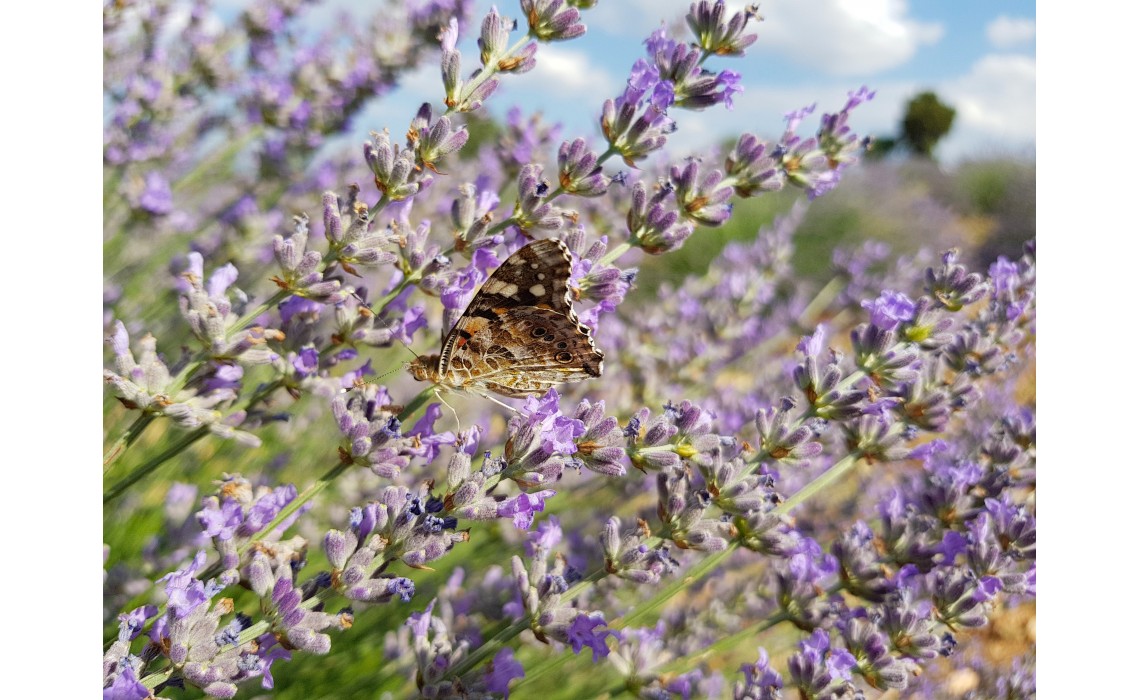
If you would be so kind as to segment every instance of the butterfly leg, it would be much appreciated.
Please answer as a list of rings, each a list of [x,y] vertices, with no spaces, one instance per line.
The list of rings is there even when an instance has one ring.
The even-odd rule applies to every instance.
[[[456,411],[443,397],[438,385],[433,392],[442,404],[446,406],[452,412],[457,424],[457,432],[461,432],[462,428]]]
[[[487,393],[482,393],[482,391],[479,395],[517,414],[520,413],[516,408],[505,403],[499,400]]]

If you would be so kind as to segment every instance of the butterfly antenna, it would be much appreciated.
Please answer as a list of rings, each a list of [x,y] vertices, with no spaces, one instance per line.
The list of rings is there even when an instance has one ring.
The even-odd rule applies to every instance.
[[[354,291],[350,294],[359,302],[361,310],[371,317],[377,315],[372,310],[370,306],[360,295]],[[400,338],[393,334],[391,337],[407,349],[417,359],[421,356],[417,353]],[[393,318],[391,324],[385,326],[385,330],[392,332],[399,320]],[[392,372],[381,375],[386,376]]]
[[[377,383],[384,378],[402,369],[402,367],[396,367],[384,373],[368,379],[359,376],[354,382],[354,386],[360,387],[369,384]]]

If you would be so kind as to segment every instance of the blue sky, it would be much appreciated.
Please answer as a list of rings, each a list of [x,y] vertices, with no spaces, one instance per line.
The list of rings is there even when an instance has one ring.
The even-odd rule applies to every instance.
[[[878,91],[877,99],[859,109],[852,120],[859,133],[884,134],[894,132],[906,100],[921,90],[931,89],[958,110],[956,126],[938,153],[948,161],[994,153],[1032,155],[1035,149],[1036,51],[1036,6],[1029,0],[973,0],[908,2],[904,0],[768,0],[759,6],[764,21],[754,26],[759,38],[744,58],[712,60],[711,69],[731,68],[743,74],[745,90],[731,113],[721,108],[700,114],[675,114],[681,128],[671,143],[676,150],[697,152],[722,137],[748,131],[771,136],[781,131],[783,113],[814,102],[828,112],[841,106],[848,91],[865,84]],[[663,22],[673,24],[685,15],[691,0],[603,0],[585,15],[588,31],[581,39],[541,46],[536,69],[527,75],[507,77],[488,107],[499,117],[512,105],[543,112],[547,119],[564,124],[563,137],[599,135],[596,119],[603,100],[620,92],[631,64],[644,53],[640,41]],[[397,133],[402,132],[414,107],[424,100],[439,104],[440,88],[438,68],[430,64],[407,78],[396,93],[369,107],[356,125],[363,131],[387,126]],[[465,69],[478,67],[473,34],[460,44]],[[497,2],[501,14],[522,19],[516,2]],[[353,14],[370,14],[368,3],[351,2]],[[493,3],[477,1],[477,18]],[[742,8],[745,3],[738,0],[728,6]]]

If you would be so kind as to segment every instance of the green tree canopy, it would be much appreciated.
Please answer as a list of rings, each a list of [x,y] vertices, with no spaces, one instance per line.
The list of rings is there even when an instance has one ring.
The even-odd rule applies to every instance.
[[[927,91],[917,95],[909,101],[901,126],[900,141],[914,154],[930,158],[936,145],[951,130],[956,113],[955,109],[941,102],[935,93]]]

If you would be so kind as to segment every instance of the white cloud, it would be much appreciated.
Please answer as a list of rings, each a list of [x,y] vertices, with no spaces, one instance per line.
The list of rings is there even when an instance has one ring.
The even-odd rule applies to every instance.
[[[607,2],[601,2],[595,7],[582,14],[590,31],[598,30],[610,35],[643,39],[663,23],[683,25],[683,17],[688,12],[691,0],[611,0]]]
[[[907,0],[788,0],[762,3],[759,10],[764,21],[753,23],[749,29],[759,34],[759,40],[749,49],[749,53],[776,53],[794,62],[834,76],[868,75],[901,65],[911,58],[920,45],[936,43],[943,36],[943,28],[939,23],[922,22],[910,17]],[[675,22],[687,12],[692,0],[625,0],[621,2],[602,3],[585,17],[607,33],[643,37],[664,21]],[[727,3],[730,13],[740,11],[749,3],[745,0],[731,0]]]
[[[1036,21],[1032,18],[1018,18],[1002,15],[990,22],[986,27],[986,35],[991,44],[997,48],[1008,48],[1015,47],[1032,42],[1036,37]]]
[[[1029,56],[992,54],[983,57],[972,66],[969,73],[938,86],[935,92],[957,110],[955,125],[947,140],[945,156],[953,156],[984,148],[1007,152],[1025,149],[1034,143],[1036,134],[1036,60]]]
[[[510,90],[516,95],[523,92],[530,92],[533,98],[568,99],[577,105],[600,105],[605,98],[617,94],[623,85],[625,77],[618,79],[591,61],[590,56],[584,52],[555,45],[547,44],[541,46],[536,56],[537,66],[529,72],[518,76],[508,75],[502,77],[503,83],[509,83]]]
[[[842,107],[847,91],[864,81],[878,92],[876,98],[855,110],[850,121],[858,134],[883,135],[896,133],[906,102],[918,92],[929,88],[958,111],[955,126],[937,152],[945,162],[991,149],[1020,153],[1033,146],[1035,138],[1036,65],[1033,57],[995,54],[981,58],[956,77],[934,82],[847,78],[905,63],[921,45],[941,39],[941,25],[914,21],[904,0],[787,0],[761,4],[764,21],[752,26],[761,35],[737,68],[747,77],[746,88],[731,112],[719,106],[696,114],[679,109],[672,113],[680,128],[670,139],[669,149],[673,154],[700,153],[724,139],[750,130],[764,138],[777,138],[783,128],[784,112],[818,102],[816,113],[800,127],[804,135],[815,130],[819,115]],[[508,106],[518,104],[526,112],[543,111],[548,121],[564,123],[563,138],[585,135],[597,139],[597,117],[602,101],[620,92],[629,65],[642,48],[630,37],[644,37],[665,18],[683,16],[692,0],[613,0],[584,13],[594,39],[606,37],[607,51],[590,50],[587,43],[543,45],[538,54],[538,66],[529,74],[503,76],[500,91],[488,103],[489,110],[501,120]],[[431,59],[403,79],[398,89],[371,103],[357,120],[351,142],[362,141],[369,130],[386,126],[400,135],[420,102],[429,101],[439,110],[442,90],[438,66]],[[764,52],[774,48],[784,55],[824,71],[827,75],[793,86],[764,85]],[[474,66],[477,54],[470,36],[462,46],[465,66]],[[745,0],[729,0],[731,12],[743,8]],[[608,52],[625,48],[630,55],[618,58]],[[1003,29],[996,32],[1003,37],[1017,33]],[[988,30],[992,40],[998,20]]]
[[[353,142],[366,140],[369,131],[380,131],[387,127],[397,141],[402,139],[409,123],[422,103],[427,102],[431,104],[435,115],[443,111],[443,89],[439,66],[429,61],[401,77],[398,86],[393,91],[371,100],[354,120],[351,138]]]
[[[771,51],[777,52],[792,61],[833,76],[851,76],[870,75],[899,66],[910,60],[921,45],[937,43],[943,35],[943,26],[937,23],[921,22],[909,16],[906,0],[798,0],[764,5],[760,9],[765,21],[758,26],[760,40],[752,47],[760,52]]]
[[[859,135],[886,136],[897,134],[906,103],[920,91],[931,90],[957,111],[952,130],[938,147],[937,154],[945,162],[992,153],[1002,155],[1033,154],[1036,134],[1036,66],[1034,58],[1015,55],[988,55],[979,60],[963,75],[936,83],[908,81],[872,82],[877,97],[855,109],[851,116],[851,126]],[[814,83],[790,87],[749,86],[737,99],[735,111],[727,112],[718,107],[702,113],[676,112],[675,116],[680,128],[670,140],[670,149],[681,155],[697,153],[724,138],[748,131],[765,138],[777,138],[783,129],[782,115],[787,111],[814,103],[818,106],[800,128],[800,134],[813,133],[823,112],[833,112],[842,106],[850,86],[844,83]]]

